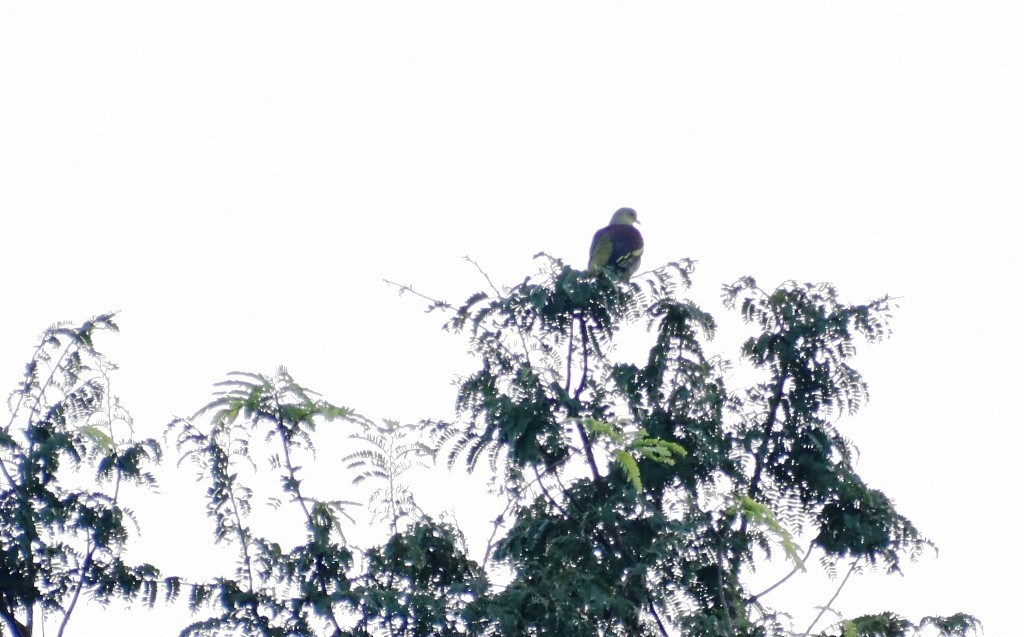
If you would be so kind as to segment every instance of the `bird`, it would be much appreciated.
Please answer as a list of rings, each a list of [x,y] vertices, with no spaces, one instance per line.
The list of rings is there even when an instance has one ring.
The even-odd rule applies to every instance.
[[[591,244],[588,270],[590,274],[595,274],[604,269],[619,281],[625,282],[638,270],[644,247],[643,239],[638,229],[632,225],[638,223],[636,210],[624,206],[614,213],[608,225],[595,233]]]

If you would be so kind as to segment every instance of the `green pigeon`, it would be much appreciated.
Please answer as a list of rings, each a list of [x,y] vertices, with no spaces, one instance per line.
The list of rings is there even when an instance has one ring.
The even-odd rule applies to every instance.
[[[597,231],[593,238],[590,250],[589,273],[594,274],[605,268],[613,277],[625,282],[638,270],[644,246],[643,239],[640,233],[633,224],[638,223],[636,211],[631,208],[623,207],[616,211],[612,217],[609,225]]]

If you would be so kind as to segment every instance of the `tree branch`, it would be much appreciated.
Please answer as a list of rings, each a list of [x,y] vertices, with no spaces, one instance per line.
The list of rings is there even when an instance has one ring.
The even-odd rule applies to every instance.
[[[299,503],[304,513],[312,537],[314,530],[314,520],[304,497],[300,489],[300,482],[297,476],[297,471],[292,461],[290,443],[282,414],[283,410],[279,395],[275,394],[274,400],[276,408],[274,416],[274,421],[281,441],[284,457],[284,462],[294,493],[294,497]],[[335,615],[333,607],[329,606],[323,611],[331,625],[339,636],[343,631]],[[326,585],[323,581],[317,581],[318,587],[321,593],[326,596],[328,592]],[[305,393],[301,393],[302,397],[305,398]]]
[[[73,593],[72,598],[65,611],[61,622],[57,632],[57,637],[62,637],[71,615],[74,610],[84,586],[88,571],[92,564],[92,557],[97,547],[92,545],[89,541],[86,554],[81,567],[81,571]]]
[[[20,623],[14,616],[13,612],[6,608],[7,607],[0,606],[0,616],[8,626],[14,634],[15,637],[31,637],[31,631],[30,627]]]
[[[800,564],[796,565],[789,573],[780,580],[770,586],[762,592],[752,596],[748,601],[748,604],[757,602],[760,598],[774,590],[785,582],[798,572],[805,570],[804,564],[809,557],[813,549],[813,544],[811,544],[802,559]]]
[[[652,615],[659,629],[659,631],[663,637],[670,637],[668,632],[661,619],[656,609],[653,598],[648,589],[647,593],[648,599],[649,611]]]
[[[760,488],[760,482],[765,463],[765,458],[768,451],[771,435],[778,418],[777,414],[780,407],[786,382],[790,374],[782,373],[775,384],[768,405],[768,414],[763,428],[763,439],[755,455],[755,467],[747,491],[747,496],[754,499]],[[730,566],[733,576],[738,574],[741,558],[740,552],[736,552]],[[748,524],[747,516],[742,518],[739,530],[739,535],[744,538],[747,532]]]
[[[811,623],[803,634],[803,637],[809,637],[811,631],[824,614],[829,610],[831,610],[831,606],[838,597],[855,570],[859,562],[859,558],[857,558],[851,565],[848,572],[834,594]]]
[[[408,292],[430,302],[431,306],[427,311],[438,308],[445,309],[451,309],[452,306],[449,303],[435,299],[417,291],[409,285],[397,283],[387,279],[381,279],[387,284],[399,288],[399,295]]]
[[[588,334],[584,320],[580,316],[581,332],[582,354],[582,371],[579,385],[577,388],[573,397],[574,401],[578,403],[587,382],[589,373],[589,362]],[[591,442],[584,426],[578,417],[576,420],[576,426],[581,439],[582,445],[595,482],[601,480],[601,475],[596,462]]]

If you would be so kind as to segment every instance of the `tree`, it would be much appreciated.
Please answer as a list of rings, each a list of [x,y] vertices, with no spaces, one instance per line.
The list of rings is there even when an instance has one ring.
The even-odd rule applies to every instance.
[[[217,397],[189,419],[178,419],[170,425],[183,459],[194,461],[207,485],[208,514],[214,521],[214,539],[238,549],[235,573],[188,585],[189,607],[194,611],[212,607],[213,614],[184,628],[182,636],[237,634],[270,637],[328,635],[371,635],[376,628],[390,635],[436,636],[465,634],[468,620],[462,615],[469,600],[478,596],[479,576],[475,565],[463,555],[455,529],[422,516],[407,490],[397,481],[421,448],[403,440],[409,428],[393,423],[378,427],[348,408],[334,406],[300,385],[282,367],[272,376],[236,372],[220,386]],[[386,484],[376,495],[394,533],[384,546],[369,548],[358,556],[345,540],[340,521],[353,502],[318,498],[310,494],[303,481],[300,456],[310,461],[317,423],[337,421],[357,427],[352,440],[371,444],[371,449],[353,453],[345,459],[350,468],[361,470],[355,480],[380,479]],[[244,467],[252,463],[258,447],[269,454],[267,463],[278,477],[276,506],[298,513],[305,540],[289,548],[257,530],[252,521],[257,488],[255,475],[244,475]]]
[[[117,501],[122,485],[135,484],[150,488],[155,483],[147,467],[160,458],[160,448],[154,440],[133,441],[123,429],[130,429],[131,417],[108,391],[108,371],[114,368],[93,346],[96,332],[117,329],[111,314],[98,316],[76,328],[64,323],[45,330],[27,366],[22,381],[9,397],[10,419],[0,432],[0,614],[8,632],[17,637],[29,637],[42,627],[47,615],[56,623],[58,637],[64,634],[73,612],[83,593],[104,603],[116,597],[154,602],[159,588],[158,572],[151,564],[132,565],[122,561],[122,551],[129,534],[132,514]]]
[[[360,417],[350,409],[333,406],[296,383],[283,368],[272,376],[237,372],[221,384],[217,397],[191,418],[172,421],[170,430],[176,433],[178,452],[198,465],[208,485],[208,515],[215,521],[214,540],[238,547],[238,567],[231,576],[222,576],[209,583],[191,583],[188,602],[193,612],[210,603],[218,610],[215,615],[187,626],[182,635],[221,634],[225,631],[268,637],[318,634],[321,628],[332,634],[343,634],[338,610],[353,602],[348,573],[354,557],[341,536],[339,520],[349,502],[314,498],[305,491],[295,454],[312,450],[312,436],[318,420],[357,421]],[[300,523],[305,531],[305,541],[289,549],[255,531],[248,520],[252,512],[254,490],[239,479],[238,461],[252,462],[252,445],[261,439],[272,444],[268,464],[277,472],[281,494],[301,511]],[[210,414],[210,427],[202,428],[193,421]]]
[[[738,312],[754,332],[741,347],[741,357],[760,377],[747,387],[728,387],[724,373],[728,362],[706,357],[703,346],[717,328],[712,316],[677,293],[689,286],[692,263],[671,263],[625,285],[602,275],[590,277],[548,257],[542,280],[471,296],[446,326],[467,335],[482,365],[461,383],[458,397],[459,421],[435,424],[451,463],[462,457],[472,471],[486,457],[491,468],[503,471],[512,517],[494,555],[513,572],[511,582],[481,598],[492,635],[634,635],[749,636],[793,634],[780,613],[744,583],[751,565],[781,553],[799,569],[814,551],[831,570],[844,561],[897,571],[905,556],[916,557],[929,543],[880,490],[867,486],[853,468],[850,443],[836,425],[837,415],[856,412],[867,396],[866,383],[850,364],[858,337],[872,343],[885,338],[892,301],[887,296],[865,304],[843,304],[833,286],[791,283],[764,291],[749,277],[723,288],[724,305]],[[644,321],[653,335],[645,364],[615,361],[614,339],[624,327]],[[962,634],[978,626],[972,617],[961,614],[924,621],[944,634]],[[878,625],[863,618],[835,625],[821,634],[868,635]],[[802,556],[796,545],[796,534],[810,535],[810,547]],[[887,634],[911,634],[911,623]]]
[[[126,513],[116,505],[119,483],[152,484],[143,464],[160,457],[157,443],[118,441],[110,425],[120,413],[105,390],[108,365],[92,347],[93,331],[114,325],[107,315],[76,329],[57,327],[47,332],[12,403],[12,422],[3,432],[3,560],[0,573],[0,614],[13,635],[32,635],[36,609],[63,614],[61,632],[82,591],[103,601],[115,595],[152,603],[162,588],[169,599],[184,597],[198,618],[181,631],[185,636],[258,635],[265,637],[590,636],[819,637],[968,635],[980,627],[977,619],[962,612],[910,621],[888,609],[819,626],[848,578],[866,567],[894,571],[932,545],[881,491],[866,484],[853,467],[852,444],[837,418],[857,411],[867,398],[866,382],[851,364],[858,344],[886,338],[892,299],[845,304],[832,285],[789,282],[767,291],[749,277],[723,287],[724,307],[737,312],[749,331],[735,363],[704,353],[718,326],[711,315],[685,296],[694,266],[682,260],[621,282],[605,272],[580,273],[545,255],[541,273],[511,287],[473,294],[459,308],[433,299],[430,307],[449,313],[444,328],[467,338],[480,366],[458,382],[455,420],[378,424],[299,385],[283,367],[272,374],[232,373],[205,407],[168,427],[182,460],[192,462],[204,481],[214,541],[235,552],[235,570],[196,583],[121,561]],[[406,474],[428,457],[440,457],[477,475],[487,472],[508,505],[480,562],[471,559],[457,523],[431,517],[418,504]],[[349,444],[340,462],[354,482],[378,486],[370,497],[374,518],[387,521],[387,537],[377,545],[358,547],[343,533],[356,502],[341,499],[310,480],[322,427],[345,427]],[[772,594],[814,557],[840,580],[836,592],[809,626],[793,626],[786,611],[771,605]],[[60,462],[92,467],[113,493],[70,488]],[[751,570],[771,559],[789,562],[793,572],[765,590],[752,590]],[[272,502],[277,529],[265,532],[256,502]],[[644,344],[645,355],[633,360],[618,347],[625,335]],[[269,467],[272,482],[253,469]]]

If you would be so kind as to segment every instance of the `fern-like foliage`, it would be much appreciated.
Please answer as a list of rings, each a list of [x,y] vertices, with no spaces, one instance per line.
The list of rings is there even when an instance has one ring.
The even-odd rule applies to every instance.
[[[207,485],[208,514],[213,520],[216,541],[236,546],[239,555],[235,575],[189,586],[188,603],[194,611],[211,604],[218,612],[185,628],[183,635],[210,636],[232,631],[266,637],[281,635],[313,636],[323,627],[340,634],[342,613],[353,604],[348,573],[354,558],[341,533],[340,518],[352,502],[314,498],[305,491],[297,456],[314,451],[313,436],[318,423],[332,421],[363,422],[353,410],[333,405],[298,384],[283,367],[272,376],[236,372],[218,386],[216,397],[189,419],[176,419],[168,429],[175,434],[182,460],[194,461]],[[256,462],[252,453],[261,440],[268,448],[268,464],[276,470],[281,494],[299,510],[307,541],[288,549],[254,529],[251,520],[255,490],[242,481],[240,468]]]
[[[867,383],[850,364],[858,334],[870,344],[887,336],[892,302],[888,296],[866,304],[848,305],[840,303],[833,285],[788,283],[770,292],[760,289],[752,278],[745,278],[723,289],[726,306],[738,308],[745,321],[760,331],[745,342],[741,351],[748,362],[767,373],[767,379],[748,391],[748,402],[755,408],[738,432],[751,454],[747,496],[759,497],[767,493],[798,498],[804,509],[814,515],[818,532],[815,543],[835,558],[852,557],[885,564],[891,570],[898,570],[901,549],[909,548],[913,556],[929,543],[905,517],[899,515],[889,499],[880,491],[868,488],[853,471],[850,445],[833,424],[836,413],[855,413],[867,397]]]
[[[481,364],[461,381],[457,397],[458,421],[433,425],[450,462],[462,456],[473,470],[483,456],[506,477],[500,489],[510,497],[515,514],[493,556],[514,574],[509,585],[489,598],[489,629],[493,634],[762,636],[786,634],[784,615],[768,607],[761,598],[776,587],[755,594],[744,585],[745,574],[760,555],[770,557],[779,549],[797,573],[814,550],[829,570],[848,560],[853,574],[862,564],[879,564],[896,571],[903,557],[919,553],[929,543],[881,491],[868,487],[853,469],[852,445],[836,424],[841,414],[855,413],[867,398],[867,384],[851,363],[858,341],[874,343],[887,336],[891,298],[848,306],[831,285],[788,283],[766,293],[749,277],[724,288],[724,301],[755,331],[739,350],[742,361],[762,377],[748,387],[727,388],[728,362],[703,354],[717,327],[711,315],[680,294],[687,289],[693,265],[688,262],[673,263],[623,283],[567,268],[561,261],[543,255],[541,274],[509,288],[474,294],[455,311],[445,328],[465,334]],[[648,328],[649,353],[644,364],[615,361],[615,341],[621,332],[638,325]],[[798,533],[812,544],[806,553],[798,548]]]
[[[840,622],[835,628],[836,632],[821,632],[818,637],[904,637],[908,636],[963,637],[976,634],[981,628],[980,620],[970,615],[961,612],[947,617],[925,617],[917,624],[893,612],[884,612],[876,614],[866,615]]]
[[[161,587],[158,570],[150,564],[131,565],[122,558],[133,520],[118,498],[120,487],[129,483],[151,488],[156,483],[148,467],[160,459],[160,446],[153,440],[134,441],[130,433],[131,416],[109,392],[109,372],[114,368],[94,346],[98,332],[118,330],[112,314],[97,316],[79,326],[63,323],[45,330],[27,365],[21,382],[8,398],[9,418],[0,431],[0,622],[12,636],[27,637],[43,629],[42,614],[59,619],[52,634],[63,635],[79,599],[85,594],[103,601],[119,598],[154,603]]]
[[[274,374],[233,373],[219,385],[214,399],[189,419],[178,419],[171,424],[182,460],[194,462],[207,485],[208,513],[214,523],[214,539],[239,551],[234,574],[185,585],[190,609],[211,612],[182,630],[183,637],[237,634],[282,637],[325,635],[336,637],[462,635],[480,622],[470,619],[487,585],[478,566],[466,557],[461,535],[453,525],[435,522],[417,508],[410,489],[400,482],[405,474],[432,454],[419,440],[418,428],[389,421],[377,425],[349,409],[332,404],[297,383],[283,367]],[[317,425],[332,421],[354,427],[348,438],[356,448],[342,460],[358,484],[367,481],[384,483],[371,499],[391,524],[386,543],[359,551],[346,543],[340,524],[352,502],[313,497],[305,484],[299,459],[314,460]],[[301,521],[307,540],[289,548],[260,531],[254,506],[265,485],[257,484],[251,468],[269,464],[278,479],[277,519]],[[264,463],[256,454],[267,453]]]
[[[357,635],[379,634],[400,637],[454,637],[479,633],[486,624],[481,620],[486,582],[478,566],[465,556],[456,529],[423,516],[404,533],[395,533],[385,545],[370,549],[366,555],[367,566],[365,574],[359,579],[355,590],[359,600],[360,617],[353,632]]]
[[[414,467],[427,467],[425,460],[434,456],[433,450],[421,440],[422,427],[385,419],[382,424],[364,421],[362,431],[352,434],[352,440],[363,443],[364,447],[347,455],[342,459],[348,469],[357,472],[353,481],[356,485],[368,480],[381,484],[370,496],[370,504],[376,517],[388,521],[392,534],[397,532],[400,522],[404,519],[414,520],[422,515],[422,511],[415,501],[412,489],[402,478]]]
[[[9,402],[12,418],[0,432],[0,618],[6,635],[31,636],[40,610],[63,617],[61,635],[80,595],[153,601],[161,589],[168,598],[184,597],[198,618],[181,632],[184,636],[253,635],[262,637],[479,636],[781,637],[790,635],[911,637],[966,636],[981,626],[971,615],[928,616],[915,623],[891,611],[839,620],[820,633],[819,619],[843,615],[833,606],[845,582],[874,565],[894,572],[930,544],[885,494],[858,476],[848,420],[868,400],[867,384],[852,364],[857,345],[886,337],[892,299],[847,305],[832,285],[789,282],[766,291],[747,277],[723,288],[725,306],[737,312],[751,333],[736,350],[745,385],[728,373],[735,363],[704,353],[717,331],[716,320],[686,295],[694,265],[685,260],[643,273],[626,282],[574,270],[555,258],[540,254],[540,272],[516,285],[473,294],[460,307],[432,300],[431,307],[452,312],[444,328],[466,338],[479,366],[458,382],[455,420],[414,425],[372,422],[299,385],[283,367],[272,374],[231,373],[205,407],[169,426],[182,461],[194,463],[204,484],[214,541],[237,553],[234,570],[192,583],[121,561],[130,515],[116,500],[120,484],[153,482],[146,466],[160,457],[155,441],[132,442],[130,416],[108,392],[107,363],[93,346],[95,332],[115,328],[111,316],[48,329]],[[489,469],[492,485],[509,499],[480,566],[468,557],[461,533],[454,523],[437,522],[419,508],[408,480],[414,468],[440,453],[478,473]],[[376,519],[389,523],[386,541],[361,551],[347,543],[341,526],[353,501],[315,496],[303,466],[316,460],[318,428],[330,422],[351,428],[342,463],[356,483],[376,486],[369,500]],[[769,605],[773,591],[812,564],[811,555],[842,583],[807,629],[796,631],[788,614]],[[750,573],[764,560],[785,560],[792,572],[762,591],[750,590]],[[288,542],[263,531],[261,503],[270,499],[279,525],[293,522]],[[66,476],[86,468],[96,488],[71,488]],[[620,356],[620,342],[643,343],[647,355]]]

